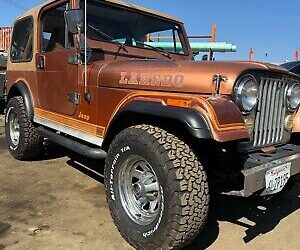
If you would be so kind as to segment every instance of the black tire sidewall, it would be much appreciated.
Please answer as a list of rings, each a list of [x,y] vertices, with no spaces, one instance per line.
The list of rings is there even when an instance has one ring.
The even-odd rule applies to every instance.
[[[157,144],[146,139],[150,137],[143,130],[145,136],[139,136],[139,138],[132,134],[128,134],[122,138],[118,138],[112,147],[106,162],[105,173],[105,182],[106,186],[108,203],[113,217],[121,233],[126,238],[134,239],[134,242],[140,242],[141,245],[148,244],[159,245],[166,231],[168,218],[168,207],[170,198],[168,194],[167,179],[163,166],[166,164],[159,153],[157,151],[158,144]],[[118,184],[119,172],[120,172],[122,163],[132,155],[137,155],[143,157],[151,166],[155,172],[159,182],[161,191],[163,195],[163,200],[161,203],[160,211],[154,222],[147,226],[142,226],[135,223],[127,214],[121,203]]]

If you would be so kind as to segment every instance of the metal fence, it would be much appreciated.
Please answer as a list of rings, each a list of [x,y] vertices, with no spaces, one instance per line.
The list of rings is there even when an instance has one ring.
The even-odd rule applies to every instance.
[[[0,28],[0,51],[4,51],[7,52],[9,48],[11,39],[12,32],[12,28],[8,27],[3,27],[5,28]]]

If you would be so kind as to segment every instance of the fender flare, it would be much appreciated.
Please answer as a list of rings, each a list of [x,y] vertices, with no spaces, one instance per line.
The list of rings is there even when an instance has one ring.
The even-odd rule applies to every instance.
[[[194,137],[204,139],[211,139],[212,137],[210,127],[208,123],[204,117],[197,111],[193,109],[174,107],[166,106],[159,102],[141,101],[133,101],[121,108],[117,113],[115,117],[116,119],[120,115],[126,112],[131,112],[145,115],[149,115],[176,120],[184,124],[187,129]]]
[[[23,81],[19,81],[12,85],[12,86],[9,90],[7,97],[7,101],[15,95],[14,93],[17,92],[22,96],[24,101],[26,113],[27,113],[29,119],[32,120],[33,120],[34,114],[33,103],[31,97],[30,91],[26,83],[22,82]]]

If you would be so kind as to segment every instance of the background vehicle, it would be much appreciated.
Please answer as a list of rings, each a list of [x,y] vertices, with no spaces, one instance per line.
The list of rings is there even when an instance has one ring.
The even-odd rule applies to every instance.
[[[87,1],[87,24],[83,24],[84,1],[69,1],[57,0],[47,2],[20,16],[15,23],[8,63],[7,84],[8,100],[5,124],[7,142],[11,155],[20,160],[37,159],[43,148],[43,138],[47,138],[86,157],[106,161],[104,172],[107,200],[115,223],[123,237],[137,249],[166,249],[183,247],[193,239],[205,224],[212,192],[224,192],[247,197],[253,194],[269,195],[280,192],[292,176],[300,173],[300,147],[290,142],[292,134],[300,132],[294,118],[300,103],[300,78],[278,66],[255,62],[196,62],[182,21],[160,13],[116,0],[98,1]],[[168,41],[160,41],[161,37],[167,37]]]
[[[296,74],[300,75],[300,61],[293,61],[295,62],[291,62],[280,65],[285,68],[291,72]]]

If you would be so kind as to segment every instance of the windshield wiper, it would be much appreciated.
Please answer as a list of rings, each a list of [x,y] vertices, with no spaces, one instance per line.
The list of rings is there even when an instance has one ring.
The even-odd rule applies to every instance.
[[[91,29],[95,31],[99,34],[106,40],[113,43],[114,44],[115,44],[120,47],[119,48],[118,52],[116,54],[116,58],[122,48],[125,52],[129,53],[125,45],[120,42],[114,40],[114,38],[97,28],[90,24],[87,25],[91,28]],[[145,42],[136,41],[136,43],[152,49],[162,55],[170,59],[171,59],[170,53],[164,50],[153,46],[148,44],[143,43]]]
[[[169,52],[168,52],[164,50],[148,44],[144,43],[145,42],[136,41],[136,43],[142,45],[146,47],[148,47],[154,50],[160,54],[170,59],[172,59]]]
[[[125,45],[120,42],[113,40],[115,39],[104,32],[90,24],[87,25],[91,28],[91,29],[95,31],[99,34],[106,40],[110,42],[111,42],[119,47],[119,49],[117,53],[116,54],[116,58],[119,53],[121,49],[126,52],[128,53],[128,50],[127,50]]]

